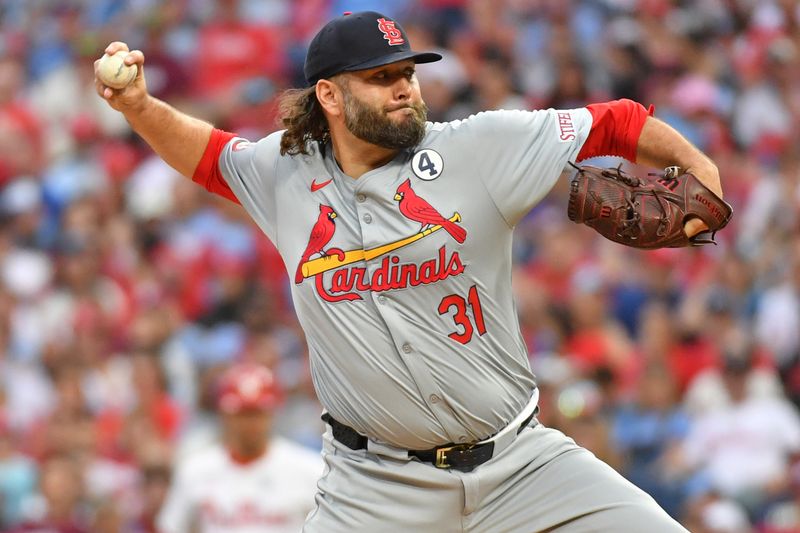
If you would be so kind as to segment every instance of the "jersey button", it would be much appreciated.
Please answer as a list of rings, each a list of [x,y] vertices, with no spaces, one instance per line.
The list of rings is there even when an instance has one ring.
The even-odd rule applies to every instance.
[[[381,295],[377,298],[379,304],[385,304],[387,300],[385,296]]]
[[[372,216],[368,213],[363,216],[363,221],[368,224],[372,222]]]
[[[458,442],[460,443],[464,443],[468,442],[468,437],[464,435],[458,437]]]
[[[440,397],[435,394],[433,394],[429,396],[429,401],[434,404],[438,403],[441,399]]]
[[[412,351],[412,346],[408,343],[404,343],[402,346],[402,351],[407,354],[411,353]]]
[[[362,203],[366,201],[366,196],[363,194],[358,194],[356,197],[357,202]]]

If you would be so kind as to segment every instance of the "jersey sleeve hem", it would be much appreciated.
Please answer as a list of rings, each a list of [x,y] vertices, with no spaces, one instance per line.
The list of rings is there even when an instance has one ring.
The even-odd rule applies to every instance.
[[[228,199],[236,203],[240,203],[221,173],[218,162],[221,153],[228,142],[235,138],[235,134],[214,128],[200,161],[197,166],[193,175],[192,180],[202,186],[208,191]]]
[[[577,161],[600,156],[619,156],[635,163],[637,158],[638,140],[647,117],[653,114],[654,108],[645,109],[641,104],[628,99],[621,99],[604,103],[591,104],[585,107],[592,116],[592,126],[589,134],[577,157]]]

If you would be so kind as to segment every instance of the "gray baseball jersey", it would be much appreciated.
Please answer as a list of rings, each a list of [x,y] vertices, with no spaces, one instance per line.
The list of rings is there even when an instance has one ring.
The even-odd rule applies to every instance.
[[[238,137],[228,142],[219,157],[219,169],[238,200],[277,247],[291,275],[296,313],[307,337],[313,379],[319,399],[332,416],[374,440],[407,449],[424,449],[450,442],[471,442],[491,436],[515,417],[527,402],[535,385],[518,324],[510,280],[512,230],[516,223],[551,189],[567,162],[576,158],[590,130],[592,119],[587,109],[483,112],[460,121],[428,124],[425,139],[415,148],[401,151],[391,162],[354,179],[342,174],[330,146],[313,146],[311,155],[279,156],[280,131],[252,144]]]

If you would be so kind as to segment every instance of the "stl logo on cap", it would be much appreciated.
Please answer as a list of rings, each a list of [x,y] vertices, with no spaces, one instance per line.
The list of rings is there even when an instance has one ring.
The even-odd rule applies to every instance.
[[[403,44],[405,41],[400,30],[396,28],[394,21],[383,18],[377,19],[379,29],[384,35],[384,37],[390,46],[399,45]]]

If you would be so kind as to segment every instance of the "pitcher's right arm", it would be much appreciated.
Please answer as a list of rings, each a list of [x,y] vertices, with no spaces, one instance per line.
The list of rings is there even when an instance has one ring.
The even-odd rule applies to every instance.
[[[134,50],[124,59],[127,65],[137,64],[138,74],[132,83],[125,88],[116,90],[106,86],[95,76],[95,86],[98,94],[106,100],[112,108],[122,113],[131,126],[164,161],[183,175],[191,178],[206,149],[214,127],[206,122],[188,115],[177,110],[166,103],[150,95],[147,91],[143,68],[145,55],[140,51]],[[106,47],[105,52],[110,55],[120,50],[129,51],[128,46],[121,42],[113,42]]]

